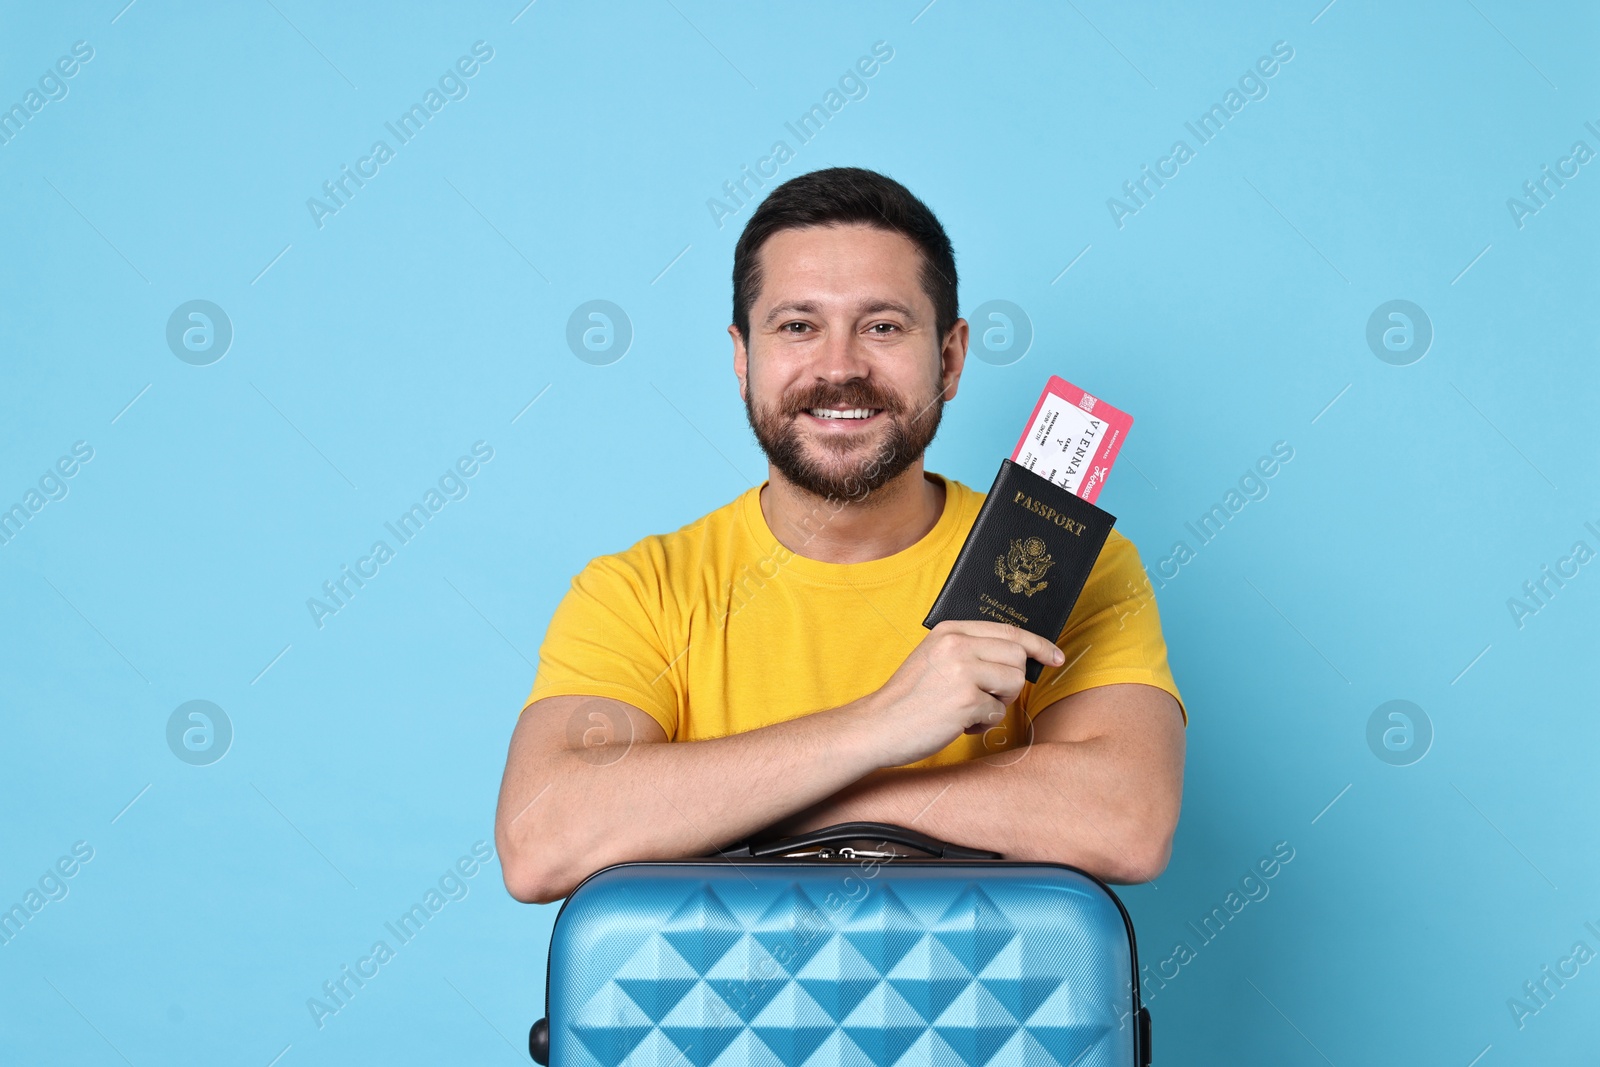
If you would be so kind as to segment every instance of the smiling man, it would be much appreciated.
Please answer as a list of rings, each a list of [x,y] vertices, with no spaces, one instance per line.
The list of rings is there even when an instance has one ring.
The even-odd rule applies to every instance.
[[[902,185],[873,171],[840,167],[799,176],[776,188],[752,215],[734,251],[732,365],[754,434],[770,462],[767,481],[686,526],[591,561],[575,578],[548,626],[532,691],[512,736],[495,832],[507,888],[520,901],[560,900],[589,874],[616,861],[708,855],[764,829],[790,833],[855,819],[894,823],[1015,858],[1067,862],[1114,882],[1148,881],[1165,869],[1180,808],[1186,714],[1169,669],[1157,611],[1133,544],[1113,530],[1056,645],[1010,625],[980,620],[921,627],[985,496],[924,468],[924,455],[964,369],[969,324],[958,316],[954,251],[937,217]],[[1028,656],[1046,664],[1036,684],[1023,676]]]

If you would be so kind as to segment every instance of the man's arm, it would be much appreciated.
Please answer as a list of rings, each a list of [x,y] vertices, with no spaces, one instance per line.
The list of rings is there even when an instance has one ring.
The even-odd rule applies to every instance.
[[[1027,657],[1055,666],[1065,661],[1061,650],[1037,635],[998,622],[946,620],[933,627],[882,688],[847,704],[722,738],[669,744],[655,719],[626,701],[588,696],[548,697],[525,707],[513,734],[498,804],[495,835],[507,889],[520,901],[547,902],[565,896],[588,874],[610,864],[636,859],[706,855],[836,793],[877,769],[905,766],[940,751],[970,726],[998,724],[1022,689]]]
[[[495,837],[507,888],[518,901],[544,903],[565,897],[585,876],[605,866],[630,859],[707,855],[831,794],[879,767],[865,719],[852,713],[853,704],[722,738],[670,744],[657,720],[625,701],[585,696],[559,696],[535,701],[524,710],[513,733],[497,811]]]
[[[1061,862],[1082,868],[1112,883],[1150,882],[1166,868],[1181,801],[1185,737],[1181,710],[1170,694],[1153,686],[1129,683],[1094,687],[1055,701],[1035,717],[1032,743],[959,764],[933,768],[883,768],[775,826],[775,832],[794,833],[846,821],[879,821],[912,827],[939,839],[998,851],[1008,858]]]

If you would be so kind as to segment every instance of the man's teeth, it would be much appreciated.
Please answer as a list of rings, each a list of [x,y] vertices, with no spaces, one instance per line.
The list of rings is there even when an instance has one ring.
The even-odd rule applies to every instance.
[[[818,408],[816,409],[809,409],[809,413],[818,418],[830,418],[841,419],[848,418],[857,419],[868,418],[875,414],[878,409],[859,408],[840,411]]]

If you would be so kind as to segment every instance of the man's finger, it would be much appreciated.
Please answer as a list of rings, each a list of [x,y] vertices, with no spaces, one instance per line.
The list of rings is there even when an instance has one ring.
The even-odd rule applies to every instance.
[[[1064,653],[1053,643],[1038,635],[1012,624],[986,620],[946,620],[937,626],[947,626],[959,633],[975,637],[1000,638],[1022,645],[1028,656],[1046,665],[1059,665],[1065,661]]]
[[[1055,644],[1036,634],[1026,631],[1020,631],[1021,642],[1030,657],[1046,665],[1059,665],[1065,662],[1064,652]]]
[[[999,637],[975,637],[970,637],[969,647],[978,659],[993,663],[1006,665],[1020,670],[1025,666],[1026,652],[1019,642]]]
[[[1064,662],[1064,653],[1053,643],[1038,635],[1010,624],[1001,624],[997,623],[993,625],[1002,627],[1005,632],[1003,636],[1007,639],[1021,645],[1029,657],[1047,665],[1058,665]]]

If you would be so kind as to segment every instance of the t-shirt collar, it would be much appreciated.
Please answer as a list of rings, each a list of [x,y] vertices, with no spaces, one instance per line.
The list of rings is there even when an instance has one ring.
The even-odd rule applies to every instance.
[[[780,573],[788,573],[825,583],[855,586],[893,580],[939,559],[949,548],[964,520],[969,518],[970,493],[960,483],[930,471],[924,475],[941,483],[945,489],[943,510],[936,524],[918,541],[886,557],[854,563],[836,563],[813,559],[804,555],[804,545],[797,552],[784,546],[771,531],[760,504],[760,491],[771,479],[747,491],[738,502],[745,530],[752,540],[761,559],[771,559],[773,563],[762,566],[765,571],[776,565]],[[834,513],[830,505],[820,503],[814,514],[818,525],[825,524]]]

